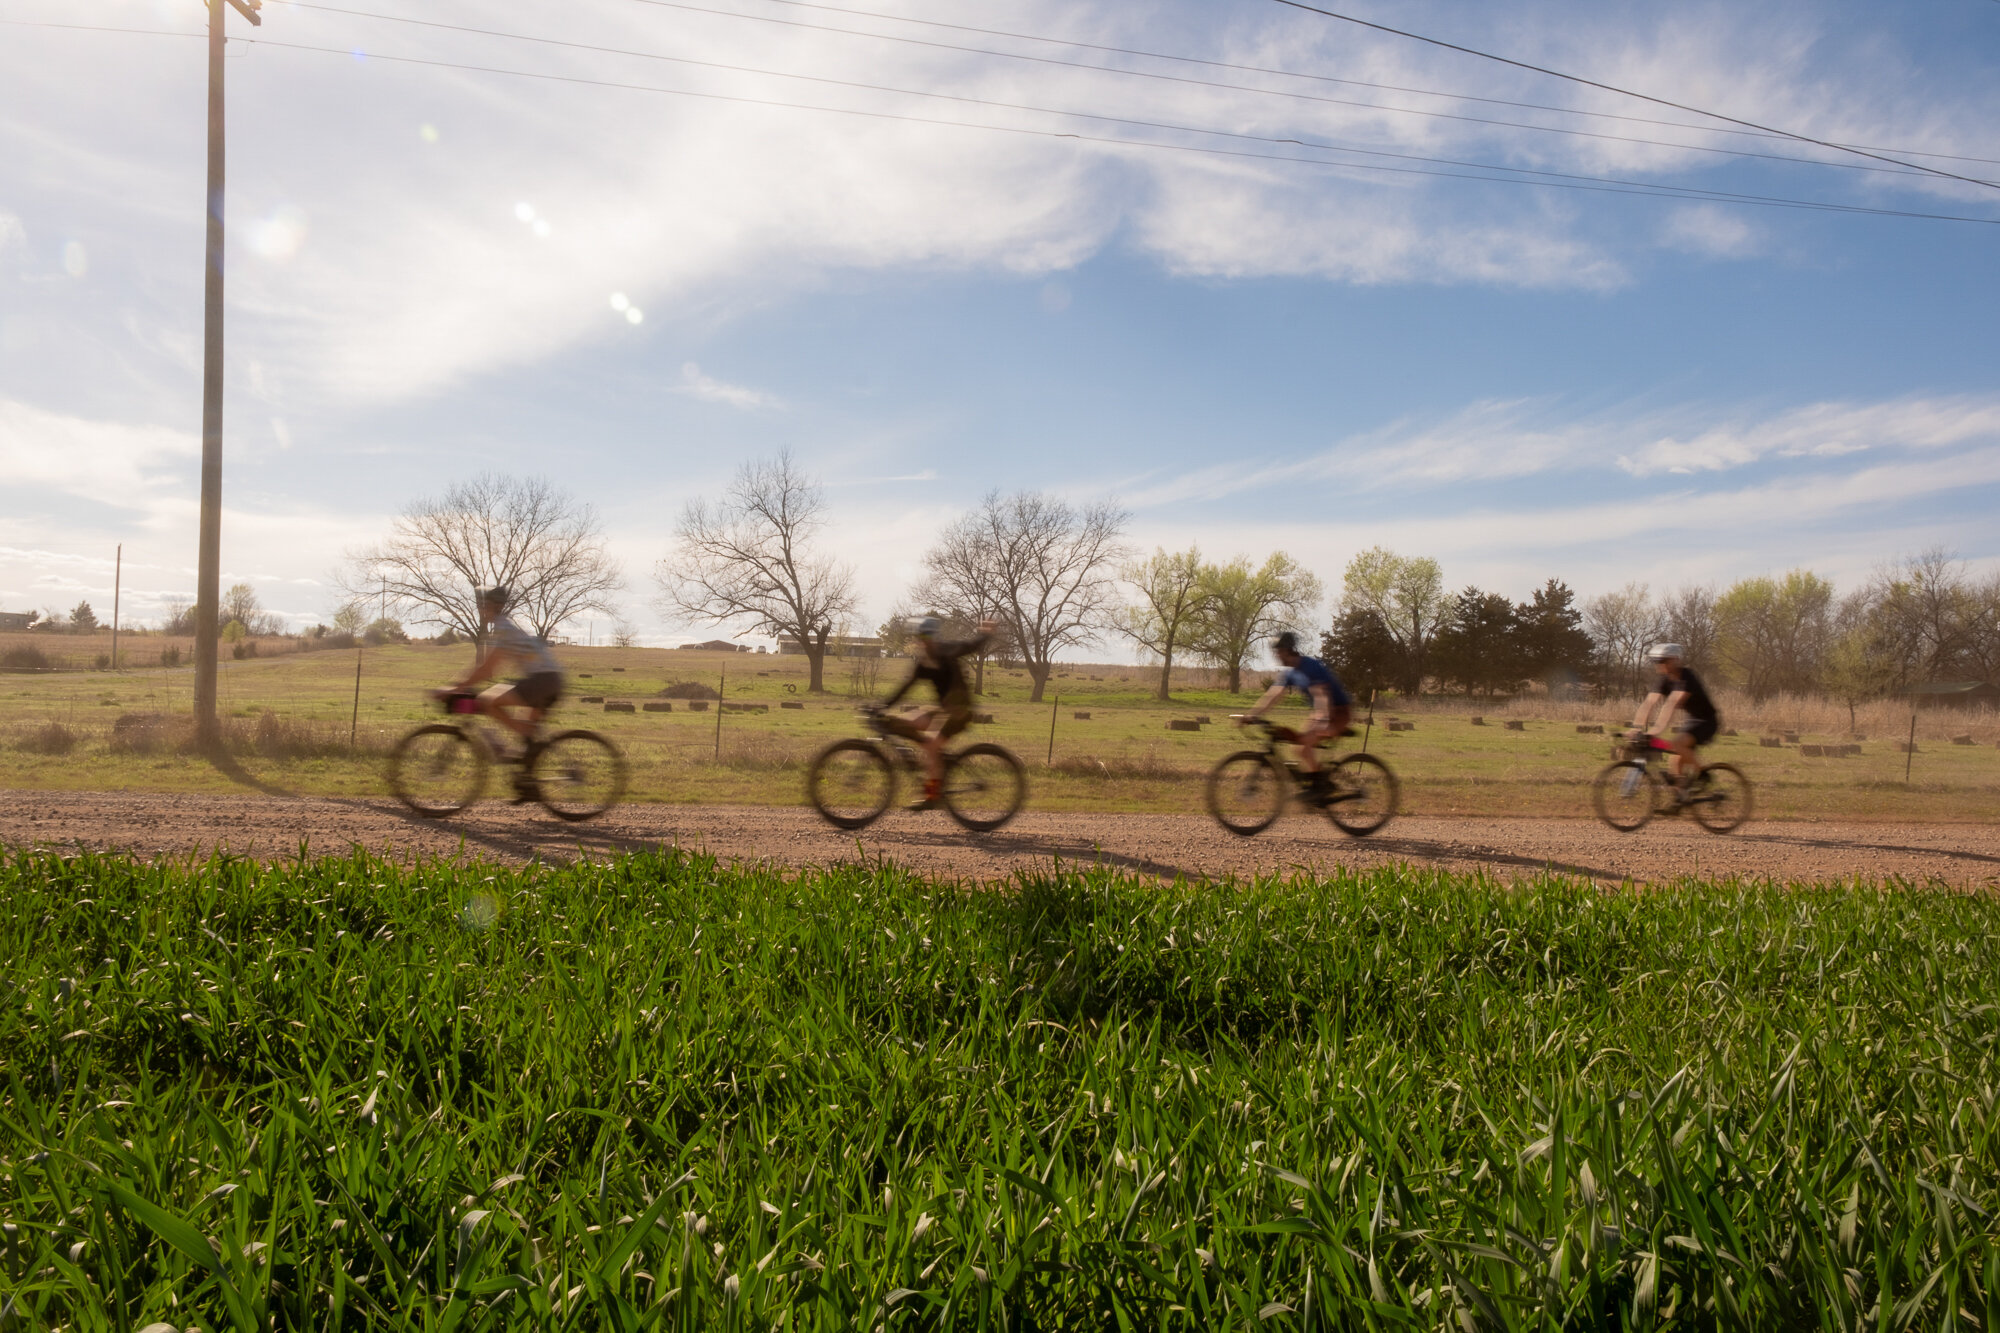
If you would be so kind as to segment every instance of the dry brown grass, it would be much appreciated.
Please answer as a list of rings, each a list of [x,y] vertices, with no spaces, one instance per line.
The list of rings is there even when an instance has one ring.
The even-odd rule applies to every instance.
[[[1759,701],[1742,692],[1725,688],[1712,691],[1725,725],[1747,735],[1789,733],[1844,740],[1852,731],[1873,740],[1900,740],[1908,737],[1913,713],[1908,700],[1878,699],[1857,705],[1851,718],[1846,703],[1821,696],[1778,695]],[[1530,695],[1490,702],[1458,696],[1433,696],[1378,706],[1377,722],[1391,716],[1484,716],[1496,722],[1518,718],[1559,722],[1625,724],[1636,714],[1640,697],[1567,700]],[[1971,708],[1927,708],[1916,711],[1917,740],[1943,743],[1970,732],[1978,744],[2000,742],[2000,715],[1989,707]]]

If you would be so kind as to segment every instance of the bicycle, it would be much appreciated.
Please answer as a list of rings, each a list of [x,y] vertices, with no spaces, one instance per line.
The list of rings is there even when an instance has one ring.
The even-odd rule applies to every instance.
[[[1728,763],[1707,764],[1691,779],[1685,793],[1670,801],[1668,794],[1674,785],[1655,770],[1672,748],[1667,741],[1648,736],[1642,741],[1628,740],[1613,747],[1614,760],[1595,779],[1592,790],[1593,808],[1604,823],[1621,832],[1635,832],[1657,814],[1675,815],[1685,809],[1708,831],[1719,834],[1729,833],[1750,817],[1753,803],[1751,783],[1739,769]]]
[[[1298,732],[1258,717],[1250,722],[1264,731],[1263,748],[1236,752],[1221,759],[1207,777],[1205,795],[1210,812],[1224,828],[1240,836],[1252,836],[1269,827],[1281,815],[1288,795],[1321,809],[1333,824],[1352,837],[1365,837],[1381,829],[1398,812],[1399,781],[1381,758],[1361,751],[1340,757],[1326,767],[1330,788],[1317,792],[1297,760],[1279,755],[1279,744],[1298,744]],[[1346,729],[1342,737],[1354,736],[1353,728]]]
[[[812,760],[807,776],[808,798],[822,817],[837,827],[851,830],[866,827],[886,812],[895,796],[899,772],[908,772],[920,783],[925,772],[922,753],[915,742],[890,728],[883,709],[865,706],[860,712],[873,737],[855,737],[830,744]],[[940,795],[947,814],[969,832],[991,832],[1014,818],[1026,801],[1025,767],[1010,751],[994,743],[978,743],[944,754],[944,780]]]
[[[532,798],[559,819],[577,823],[607,812],[624,795],[628,774],[625,758],[607,738],[590,730],[570,729],[531,742],[519,756],[508,755],[473,720],[478,714],[475,694],[448,691],[438,697],[452,721],[422,725],[404,737],[389,756],[388,773],[392,793],[413,812],[429,818],[446,818],[463,810],[482,795],[492,763],[518,766]]]

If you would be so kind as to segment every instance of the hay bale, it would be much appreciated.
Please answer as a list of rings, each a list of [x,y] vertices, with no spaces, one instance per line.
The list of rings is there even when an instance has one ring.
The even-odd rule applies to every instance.
[[[686,705],[689,711],[698,712],[706,711],[708,707],[708,701],[704,700],[689,700]]]
[[[1415,730],[1415,723],[1393,720],[1387,723],[1387,730],[1391,732],[1406,732]]]
[[[974,712],[972,716],[972,721],[977,724],[992,724],[994,721],[994,715],[989,712],[984,713],[980,712]]]
[[[1511,731],[1526,731],[1525,721],[1521,719],[1512,719],[1506,721],[1504,725],[1505,729]]]
[[[1172,719],[1167,722],[1167,729],[1171,731],[1192,732],[1198,732],[1201,728],[1201,723],[1189,719]]]
[[[1739,734],[1736,728],[1728,728],[1723,731],[1721,735],[1728,737],[1735,737]]]
[[[588,679],[593,678],[593,673],[578,673],[578,679]]]
[[[603,704],[603,710],[608,713],[635,713],[636,709],[634,703],[621,701],[610,701]]]
[[[1777,736],[1760,736],[1759,741],[1760,748],[1782,748],[1783,742],[1782,738]]]
[[[1209,715],[1197,715],[1194,720],[1201,724],[1206,725],[1210,723],[1211,719]]]
[[[622,666],[612,667],[613,672],[622,672],[626,671],[626,668]]]
[[[604,696],[600,695],[591,695],[589,696],[581,696],[579,702],[587,704],[604,702]]]
[[[1603,724],[1576,724],[1576,733],[1581,734],[1602,735],[1605,731]]]
[[[1470,718],[1471,725],[1478,726],[1482,726],[1487,725],[1483,715],[1476,715]]]
[[[1788,731],[1782,734],[1784,743],[1794,745],[1801,743],[1799,733]]]
[[[668,702],[645,702],[642,706],[642,711],[650,713],[671,713],[674,705]]]
[[[1848,743],[1837,747],[1839,751],[1839,757],[1857,757],[1863,752],[1860,744]]]
[[[1920,752],[1918,747],[1915,743],[1899,741],[1894,743],[1895,752],[1909,754],[1914,754]]]
[[[1974,737],[1970,734],[1963,734],[1952,738],[1951,742],[1953,745],[1968,746],[1974,745]]]
[[[725,702],[720,706],[724,712],[749,713],[767,713],[770,705],[763,703],[735,702]]]
[[[798,710],[803,711],[806,705],[800,701],[781,701],[780,708],[784,710]]]
[[[1073,714],[1073,720],[1091,720],[1092,714],[1087,711],[1075,711]]]
[[[1801,744],[1799,753],[1804,757],[1824,757],[1828,747],[1818,744]]]

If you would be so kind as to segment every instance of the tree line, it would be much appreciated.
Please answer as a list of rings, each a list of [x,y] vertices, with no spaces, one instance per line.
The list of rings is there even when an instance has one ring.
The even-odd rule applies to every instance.
[[[1342,572],[1330,619],[1317,632],[1320,651],[1356,690],[1504,695],[1535,687],[1632,694],[1648,680],[1645,649],[1656,640],[1675,640],[1709,679],[1757,695],[1820,692],[1854,702],[1928,681],[2000,678],[2000,577],[1980,579],[1942,550],[1896,562],[1844,597],[1811,570],[1655,593],[1639,582],[1582,602],[1562,580],[1550,577],[1524,601],[1473,586],[1449,593],[1438,561],[1376,548],[1357,554]],[[1112,501],[1081,502],[1029,490],[991,494],[940,532],[923,555],[921,574],[876,632],[893,652],[915,616],[937,615],[961,634],[988,617],[1004,626],[986,655],[1023,665],[1039,701],[1061,655],[1109,638],[1126,641],[1158,666],[1155,696],[1167,699],[1177,663],[1213,667],[1235,693],[1271,636],[1284,629],[1306,632],[1327,591],[1320,578],[1286,552],[1214,561],[1197,549],[1136,553],[1125,539],[1128,515]],[[513,589],[515,615],[545,638],[588,611],[614,616],[623,578],[593,511],[542,481],[484,475],[408,507],[385,541],[353,556],[343,576],[351,607],[378,602],[469,639],[480,635],[474,589],[499,584]],[[788,453],[744,464],[719,495],[688,501],[652,574],[656,608],[669,619],[730,625],[797,645],[807,660],[810,690],[824,690],[824,661],[862,622],[857,574],[826,551],[826,492]],[[629,644],[633,631],[619,620],[612,640]]]

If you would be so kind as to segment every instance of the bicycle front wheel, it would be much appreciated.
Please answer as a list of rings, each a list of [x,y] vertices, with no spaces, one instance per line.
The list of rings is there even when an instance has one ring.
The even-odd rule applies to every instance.
[[[477,800],[483,789],[490,761],[486,747],[460,727],[439,722],[416,729],[400,741],[388,759],[388,779],[393,794],[413,812],[432,819],[452,816]]]
[[[1372,754],[1358,753],[1347,756],[1334,765],[1331,772],[1332,791],[1324,807],[1329,819],[1344,832],[1355,837],[1367,836],[1383,827],[1396,814],[1399,803],[1399,782],[1384,761]]]
[[[1025,772],[1019,760],[1010,752],[996,744],[984,743],[970,746],[949,758],[942,794],[948,814],[963,827],[974,832],[994,831],[1012,819],[1025,804],[1026,787]]]
[[[811,763],[807,776],[807,792],[810,802],[822,817],[839,829],[859,829],[879,818],[893,800],[896,784],[895,768],[882,747],[866,739],[848,739],[832,744],[820,752]]]
[[[1250,836],[1265,830],[1280,816],[1291,782],[1288,774],[1267,755],[1258,751],[1245,750],[1225,757],[1209,772],[1204,793],[1210,813],[1225,829],[1239,836]]]
[[[1713,833],[1721,834],[1731,832],[1750,817],[1753,801],[1751,783],[1735,765],[1720,763],[1708,765],[1695,780],[1695,788],[1689,796],[1689,807],[1697,822]]]
[[[1592,788],[1593,806],[1601,821],[1621,832],[1635,832],[1649,821],[1657,808],[1661,793],[1660,783],[1642,761],[1624,760],[1609,764],[1597,777]]]
[[[537,753],[531,774],[540,804],[559,819],[576,823],[600,816],[617,803],[624,793],[628,774],[624,757],[606,737],[588,730],[569,730],[551,737]]]

